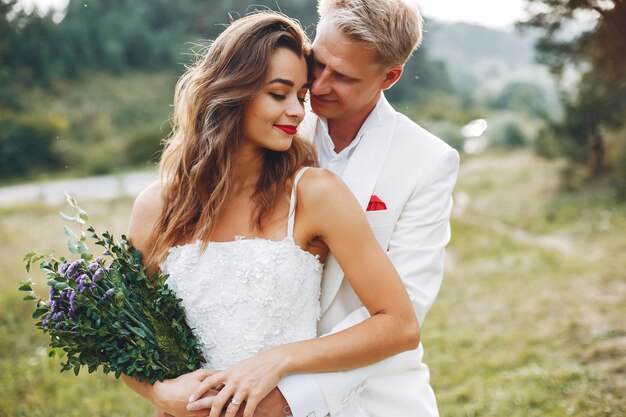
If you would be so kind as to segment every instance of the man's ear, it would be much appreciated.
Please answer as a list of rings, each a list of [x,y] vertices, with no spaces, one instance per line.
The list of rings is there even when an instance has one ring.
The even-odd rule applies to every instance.
[[[395,84],[401,76],[403,72],[403,66],[399,64],[394,64],[391,68],[387,70],[385,74],[385,78],[381,86],[382,89],[385,90],[389,88]]]

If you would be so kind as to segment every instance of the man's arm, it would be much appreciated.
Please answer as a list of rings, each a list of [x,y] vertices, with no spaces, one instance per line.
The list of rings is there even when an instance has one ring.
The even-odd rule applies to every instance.
[[[458,154],[453,149],[448,149],[434,160],[428,174],[414,191],[401,213],[396,226],[391,236],[388,248],[388,254],[404,283],[421,326],[439,291],[443,277],[444,257],[444,250],[450,238],[449,220],[452,207],[451,195],[458,173],[459,161]],[[317,401],[307,402],[308,399],[320,396],[309,393],[303,398],[295,398],[289,395],[293,390],[289,381],[283,380],[279,386],[290,403],[306,404],[292,409],[294,417],[308,417],[312,411],[316,417],[323,417],[317,412],[326,406],[331,416],[341,409],[363,386],[366,379],[371,375],[382,371],[395,357],[392,357],[372,365],[348,371],[311,374],[304,374],[314,378],[324,397],[326,404],[321,404]],[[369,317],[366,308],[360,308],[349,315],[332,329],[333,333],[357,323]]]

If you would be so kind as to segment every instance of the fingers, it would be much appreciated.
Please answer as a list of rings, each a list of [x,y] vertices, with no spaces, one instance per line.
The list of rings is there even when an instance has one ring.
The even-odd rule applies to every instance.
[[[231,398],[234,394],[234,389],[230,387],[226,386],[213,398],[213,403],[210,412],[209,417],[218,417],[221,415],[222,411]]]
[[[194,402],[190,403],[187,404],[186,409],[189,411],[205,410],[209,410],[213,405],[215,396],[209,396],[201,398],[200,399]]]
[[[255,411],[259,403],[262,399],[260,396],[254,394],[250,394],[252,395],[249,395],[246,401],[243,417],[253,417]]]
[[[219,372],[220,371],[213,370],[209,370],[201,368],[194,371],[190,374],[196,376],[199,380],[203,380],[206,378]]]
[[[240,408],[245,406],[242,399],[240,398],[244,398],[245,397],[241,394],[235,394],[228,405],[226,409],[226,412],[224,417],[235,417]]]
[[[203,379],[199,386],[193,391],[189,398],[189,402],[191,403],[195,401],[203,396],[211,389],[216,386],[221,385],[221,378],[222,372],[217,372],[210,375]]]

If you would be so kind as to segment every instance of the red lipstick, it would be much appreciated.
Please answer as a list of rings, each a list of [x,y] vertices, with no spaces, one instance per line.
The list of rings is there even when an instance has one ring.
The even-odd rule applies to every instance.
[[[274,126],[289,135],[295,135],[297,132],[297,126],[289,125],[281,125],[275,124]]]

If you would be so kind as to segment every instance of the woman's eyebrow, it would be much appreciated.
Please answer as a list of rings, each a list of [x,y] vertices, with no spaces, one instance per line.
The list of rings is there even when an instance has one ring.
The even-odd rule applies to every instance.
[[[267,83],[269,86],[269,84],[278,83],[284,84],[290,87],[294,87],[295,85],[293,81],[287,79],[279,78],[275,78]]]

